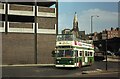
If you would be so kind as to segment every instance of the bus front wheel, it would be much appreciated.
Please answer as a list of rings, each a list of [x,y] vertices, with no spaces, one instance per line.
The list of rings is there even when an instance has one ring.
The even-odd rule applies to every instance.
[[[82,66],[82,62],[79,62],[79,68],[83,67]]]
[[[90,60],[89,64],[91,67],[92,63],[92,60]]]

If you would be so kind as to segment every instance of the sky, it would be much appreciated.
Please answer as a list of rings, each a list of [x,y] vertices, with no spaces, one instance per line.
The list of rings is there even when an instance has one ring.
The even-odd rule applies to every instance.
[[[89,32],[90,34],[90,17],[94,15],[93,20],[93,32],[100,32],[105,29],[110,29],[111,27],[115,28],[118,27],[118,2],[80,2],[74,1],[76,2],[71,1],[73,2],[59,2],[58,5],[58,31],[60,34],[62,30],[66,28],[67,29],[72,29],[73,25],[73,19],[75,12],[77,12],[78,20],[78,26],[80,31],[85,31],[87,35]],[[95,17],[95,15],[97,15],[100,17]]]

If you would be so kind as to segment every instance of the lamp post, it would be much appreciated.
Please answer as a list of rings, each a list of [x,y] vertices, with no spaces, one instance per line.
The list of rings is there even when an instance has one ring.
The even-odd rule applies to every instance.
[[[108,70],[107,63],[107,35],[105,41],[106,42],[105,46],[106,45],[105,53],[106,51],[106,58],[105,56],[106,60],[106,70]]]
[[[99,47],[100,47],[100,51],[101,51],[102,45],[100,42]]]
[[[34,63],[37,64],[37,4],[36,0],[35,1],[35,14],[34,12],[35,16],[34,17],[35,27],[34,32],[35,30],[34,35],[34,41],[35,39],[34,44],[35,44],[34,47],[35,51],[34,49]]]
[[[93,32],[93,17],[100,17],[97,15],[92,15],[91,18],[91,35]]]
[[[108,67],[107,64],[108,66],[107,61],[107,39],[106,37],[105,44],[105,66],[106,72],[108,69]],[[99,47],[102,48],[102,44],[99,44]]]

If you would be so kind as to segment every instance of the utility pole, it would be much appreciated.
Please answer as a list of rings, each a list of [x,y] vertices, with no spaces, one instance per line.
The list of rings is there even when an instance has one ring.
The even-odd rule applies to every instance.
[[[99,17],[98,15],[93,15],[93,16],[92,15],[90,19],[91,21],[91,35],[93,32],[93,17]]]
[[[92,23],[93,23],[92,19],[93,21],[93,16],[91,16],[91,35],[93,31],[92,29],[93,29]]]
[[[8,32],[8,1],[6,0],[5,7],[5,34],[9,33]]]
[[[106,44],[106,71],[108,69],[107,66],[107,39],[105,40]]]
[[[34,32],[34,44],[35,42],[34,47],[35,47],[34,50],[35,48],[34,55],[34,61],[36,65],[37,63],[37,4],[36,0],[35,1],[35,11],[34,15],[35,13],[34,18],[35,27]]]

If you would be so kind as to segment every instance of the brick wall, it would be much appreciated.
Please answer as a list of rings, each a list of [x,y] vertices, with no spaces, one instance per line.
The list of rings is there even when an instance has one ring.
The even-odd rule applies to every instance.
[[[44,12],[55,13],[55,9],[54,8],[44,7],[38,6],[38,12]]]
[[[22,5],[10,4],[10,10],[15,10],[28,11],[32,11],[33,9],[33,7],[31,6],[26,5]]]
[[[2,33],[2,53],[3,51],[2,56],[2,63],[5,64],[27,64],[34,63],[34,35],[32,34],[24,34],[10,33],[6,34]]]
[[[55,49],[55,45],[56,37],[55,35],[46,35],[38,34],[38,41],[37,39],[38,43],[37,42],[38,46],[38,63],[44,64],[45,62],[45,64],[54,63],[54,61],[51,53],[53,53],[51,52]]]
[[[28,34],[12,33],[4,34],[3,32],[2,37],[2,60],[3,64],[27,64],[34,63],[34,34]],[[56,36],[54,35],[48,35],[38,34],[37,37],[38,37],[37,40],[37,49],[39,50],[37,50],[38,63],[41,64],[50,64],[52,63],[53,65],[54,61],[51,53],[54,49],[55,47],[55,42]]]
[[[32,29],[33,28],[33,24],[31,23],[18,22],[10,22],[9,25],[10,28],[31,28]]]
[[[56,27],[54,27],[56,23],[56,18],[45,18],[39,17],[38,16],[37,21],[39,25],[39,27],[37,28],[42,29],[54,29]]]

